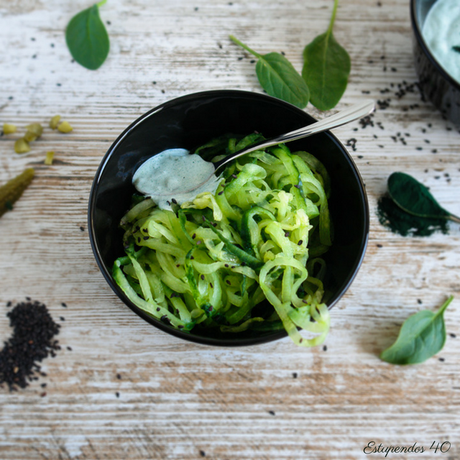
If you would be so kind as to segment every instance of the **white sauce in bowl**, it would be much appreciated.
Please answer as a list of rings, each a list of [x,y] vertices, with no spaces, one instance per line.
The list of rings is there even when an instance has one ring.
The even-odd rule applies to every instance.
[[[202,159],[199,155],[191,154],[185,149],[178,148],[165,150],[145,161],[136,171],[132,179],[133,184],[138,191],[148,196],[162,209],[171,209],[170,203],[173,198],[179,204],[192,200],[199,194],[205,192],[215,193],[219,180],[213,173],[215,169],[213,164]],[[184,192],[188,190],[193,192]]]
[[[429,11],[424,22],[422,33],[424,40],[433,56],[448,74],[455,80],[460,83],[460,0],[437,0]],[[458,46],[458,52],[454,49]]]

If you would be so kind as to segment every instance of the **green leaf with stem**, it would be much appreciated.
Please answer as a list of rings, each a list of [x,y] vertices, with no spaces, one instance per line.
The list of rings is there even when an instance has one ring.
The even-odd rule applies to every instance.
[[[305,108],[308,103],[310,96],[310,92],[307,84],[289,61],[282,54],[274,52],[262,55],[254,51],[231,35],[230,38],[234,43],[240,46],[258,59],[256,66],[256,73],[259,81],[263,89],[271,96],[276,97],[292,104],[300,108]]]
[[[346,89],[351,67],[351,61],[348,53],[336,40],[333,34],[333,29],[339,0],[335,0],[332,14],[329,26],[326,32],[318,36],[309,44],[305,48],[303,53],[304,61],[304,65],[302,71],[302,75],[310,90],[311,95],[310,102],[317,108],[323,111],[331,109],[337,105]]]
[[[395,343],[381,353],[380,358],[384,361],[394,364],[404,365],[422,363],[440,351],[444,346],[446,339],[446,335],[444,319],[444,312],[453,299],[451,295],[436,313],[429,310],[423,310],[411,316],[403,323],[398,337]]]
[[[108,34],[99,14],[99,7],[105,4],[107,0],[102,1],[82,11],[74,16],[70,21],[66,29],[66,42],[73,59],[86,68],[92,70],[98,69],[104,62],[108,56],[110,45]]]

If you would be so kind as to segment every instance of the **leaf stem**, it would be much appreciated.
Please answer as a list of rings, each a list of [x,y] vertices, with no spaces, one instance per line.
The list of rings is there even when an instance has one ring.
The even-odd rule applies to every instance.
[[[108,0],[102,0],[96,4],[98,8],[104,5],[107,1]]]
[[[230,35],[229,38],[236,44],[240,46],[251,54],[258,58],[261,58],[262,56],[256,52],[254,51],[246,45],[244,44],[235,37],[232,35]]]
[[[337,11],[339,0],[334,0],[334,5],[332,14],[329,26],[327,32],[327,33],[329,36],[332,32],[335,21]]]
[[[440,308],[436,314],[435,316],[441,316],[447,308],[454,298],[455,297],[451,295],[446,301]]]

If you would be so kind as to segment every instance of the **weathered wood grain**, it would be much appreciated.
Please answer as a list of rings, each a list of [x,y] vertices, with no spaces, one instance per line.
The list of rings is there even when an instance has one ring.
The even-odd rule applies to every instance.
[[[384,454],[365,455],[363,449],[371,442],[385,446],[424,446],[425,453],[390,454],[386,457],[459,459],[460,411],[460,227],[452,224],[450,235],[403,239],[380,226],[374,210],[390,173],[397,170],[408,171],[430,187],[443,206],[460,216],[460,131],[421,98],[415,84],[408,2],[401,0],[356,0],[340,3],[334,33],[353,58],[350,83],[338,109],[367,97],[380,101],[373,125],[363,128],[357,121],[334,131],[349,148],[365,181],[371,210],[371,230],[368,250],[361,270],[345,296],[332,311],[333,326],[324,347],[299,351],[287,339],[261,346],[234,349],[214,348],[183,342],[145,324],[114,295],[99,272],[88,241],[87,203],[92,180],[102,157],[119,133],[142,113],[171,98],[206,89],[236,88],[260,92],[251,57],[227,38],[231,33],[259,52],[283,51],[300,71],[303,46],[327,28],[333,0],[263,2],[259,1],[110,1],[100,9],[112,42],[108,61],[95,73],[72,63],[62,34],[71,15],[90,5],[86,2],[0,0],[0,122],[15,123],[21,131],[30,121],[45,123],[58,112],[74,126],[73,133],[61,134],[47,129],[28,154],[17,156],[12,148],[17,135],[0,137],[0,184],[30,165],[36,168],[36,178],[12,211],[0,218],[0,338],[6,340],[10,334],[5,303],[21,301],[28,296],[46,303],[56,321],[62,325],[59,339],[62,350],[42,363],[46,375],[17,393],[0,388],[0,458],[5,459],[301,459],[337,459],[382,458]],[[394,341],[403,319],[423,308],[434,309],[450,294],[457,296],[445,314],[448,336],[444,350],[426,363],[411,367],[391,366],[378,360],[378,353]],[[433,441],[453,444],[445,454],[428,450]],[[56,151],[52,167],[42,164],[48,150]],[[309,106],[313,116],[325,116]],[[401,98],[400,88],[410,89]]]

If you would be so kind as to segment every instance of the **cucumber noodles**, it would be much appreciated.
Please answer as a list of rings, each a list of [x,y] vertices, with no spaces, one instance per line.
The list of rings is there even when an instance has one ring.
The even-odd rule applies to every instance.
[[[322,300],[325,263],[320,257],[331,246],[331,233],[328,207],[329,179],[324,167],[316,158],[306,152],[291,153],[284,144],[261,151],[257,151],[236,160],[224,171],[216,193],[202,193],[191,202],[172,206],[173,211],[158,209],[152,199],[133,195],[133,206],[122,219],[126,255],[117,259],[113,267],[113,277],[129,299],[144,312],[180,330],[218,328],[224,334],[241,332],[246,330],[271,331],[285,329],[295,343],[302,346],[314,346],[323,342],[329,329],[329,312]],[[241,139],[227,135],[214,140],[194,152],[209,160],[233,152],[261,139],[262,135],[254,134]],[[309,337],[302,337],[299,329],[309,332]],[[270,303],[261,308],[256,306],[266,300]]]

